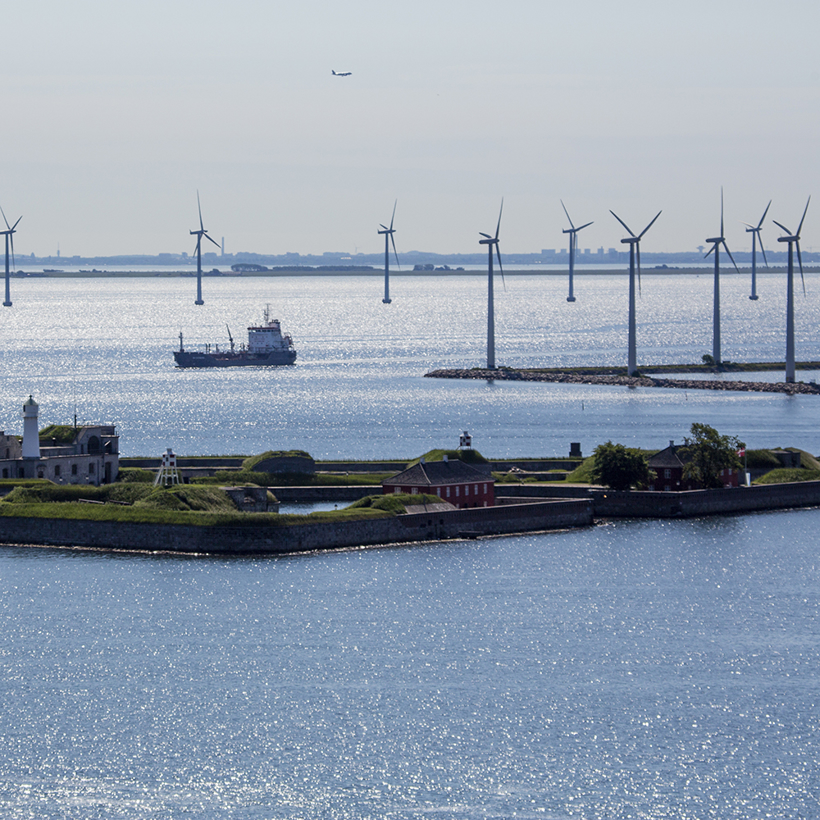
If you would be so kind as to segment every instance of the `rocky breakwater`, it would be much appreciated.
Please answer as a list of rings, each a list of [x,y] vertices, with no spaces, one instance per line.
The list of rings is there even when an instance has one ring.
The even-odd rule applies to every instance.
[[[512,368],[486,369],[476,368],[474,369],[444,369],[428,372],[424,376],[434,378],[527,381],[576,384],[685,389],[700,390],[722,390],[726,391],[784,393],[789,395],[806,394],[820,394],[820,385],[802,383],[707,380],[694,380],[618,375],[511,369]]]

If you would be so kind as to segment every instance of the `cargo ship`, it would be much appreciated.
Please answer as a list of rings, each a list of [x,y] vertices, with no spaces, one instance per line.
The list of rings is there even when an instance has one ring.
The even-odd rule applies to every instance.
[[[240,344],[238,351],[228,326],[229,350],[220,350],[219,345],[206,344],[203,352],[185,351],[182,331],[179,335],[180,349],[173,354],[177,366],[181,368],[199,367],[271,366],[288,365],[295,363],[297,355],[291,336],[282,334],[279,320],[270,318],[269,305],[264,312],[263,325],[248,327],[248,344]]]

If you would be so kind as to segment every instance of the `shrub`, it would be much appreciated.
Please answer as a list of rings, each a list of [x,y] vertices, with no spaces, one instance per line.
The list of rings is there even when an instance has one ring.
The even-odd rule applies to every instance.
[[[642,487],[649,483],[652,477],[652,472],[648,466],[646,458],[641,451],[608,441],[607,443],[597,446],[594,452],[594,465],[591,472],[592,479],[596,482],[617,491],[623,491],[634,487]]]

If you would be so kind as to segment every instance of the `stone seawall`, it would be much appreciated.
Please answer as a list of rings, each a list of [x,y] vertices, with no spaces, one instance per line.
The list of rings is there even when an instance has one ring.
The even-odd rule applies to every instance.
[[[556,529],[590,525],[593,519],[591,502],[580,500],[539,501],[511,506],[424,513],[369,520],[284,526],[207,527],[179,525],[161,525],[54,519],[0,517],[0,543],[8,544],[74,547],[228,555],[280,554],[330,549],[349,548]]]
[[[760,511],[798,507],[820,506],[820,482],[812,481],[728,489],[698,490],[679,492],[622,492],[577,486],[497,485],[496,495],[519,499],[554,497],[589,499],[592,503],[595,517],[646,517],[657,518],[680,517]]]

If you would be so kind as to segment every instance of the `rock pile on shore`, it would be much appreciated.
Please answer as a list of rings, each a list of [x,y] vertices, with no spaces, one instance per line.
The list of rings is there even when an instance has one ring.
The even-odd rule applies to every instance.
[[[436,378],[531,381],[559,383],[667,388],[702,390],[720,390],[727,391],[783,393],[790,395],[801,394],[820,394],[820,385],[801,383],[704,380],[694,380],[606,375],[583,375],[575,373],[549,372],[502,368],[493,370],[492,369],[444,369],[425,373],[426,377]]]

